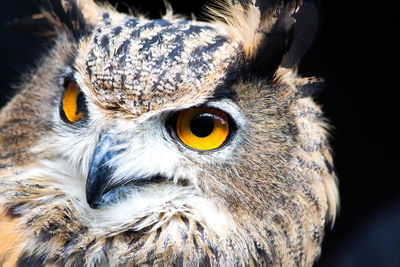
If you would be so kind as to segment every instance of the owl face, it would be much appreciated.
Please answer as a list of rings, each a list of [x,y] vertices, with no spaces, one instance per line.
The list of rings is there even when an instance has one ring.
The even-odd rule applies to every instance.
[[[230,88],[231,77],[226,73],[240,61],[230,55],[241,53],[238,42],[232,42],[223,30],[204,23],[195,23],[185,20],[141,20],[127,16],[118,16],[114,18],[108,13],[103,13],[100,20],[92,30],[93,34],[77,45],[78,58],[61,71],[58,85],[63,91],[54,110],[53,124],[57,126],[54,146],[45,150],[56,151],[61,155],[69,155],[62,160],[60,168],[65,165],[74,166],[76,177],[58,179],[64,181],[78,180],[70,194],[79,195],[74,201],[88,200],[82,205],[81,215],[93,213],[97,219],[104,216],[114,224],[124,224],[141,218],[144,214],[153,215],[169,209],[179,211],[198,202],[204,202],[203,208],[195,211],[206,215],[210,209],[218,210],[213,201],[207,200],[199,185],[205,182],[204,169],[224,164],[229,160],[242,139],[246,126],[244,115],[234,99],[234,93]],[[109,209],[119,209],[124,218],[97,214]]]
[[[313,78],[299,78],[292,70],[308,47],[316,28],[317,6],[314,2],[280,1],[227,1],[209,12],[216,18],[213,22],[192,21],[172,16],[151,20],[121,14],[110,8],[97,6],[92,1],[47,1],[43,13],[54,29],[54,48],[43,64],[49,67],[34,74],[43,78],[25,84],[25,94],[10,109],[17,109],[18,102],[33,97],[30,106],[41,120],[40,131],[32,132],[26,152],[36,158],[34,163],[18,163],[15,171],[3,174],[0,204],[21,221],[18,225],[29,225],[22,231],[41,248],[21,242],[21,261],[31,265],[34,258],[40,263],[128,265],[132,264],[237,265],[310,265],[318,254],[325,223],[335,216],[337,197],[336,185],[322,112],[309,96],[321,85],[320,80]],[[33,87],[36,95],[47,95],[43,98],[30,96]]]

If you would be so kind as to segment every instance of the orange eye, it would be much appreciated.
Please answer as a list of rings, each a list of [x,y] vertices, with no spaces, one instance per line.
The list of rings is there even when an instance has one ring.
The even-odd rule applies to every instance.
[[[86,110],[86,106],[83,94],[80,89],[77,83],[71,80],[68,84],[63,94],[61,106],[60,110],[61,116],[65,121],[70,123],[74,123],[85,117],[87,112]]]
[[[230,131],[228,115],[222,111],[212,108],[192,108],[194,109],[183,110],[178,116],[176,127],[176,131],[178,136],[183,143],[189,147],[198,150],[211,150],[216,149],[222,146],[228,138]]]

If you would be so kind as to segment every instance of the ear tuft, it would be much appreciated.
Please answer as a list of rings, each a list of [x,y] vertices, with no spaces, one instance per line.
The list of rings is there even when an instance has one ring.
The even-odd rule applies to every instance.
[[[86,36],[90,32],[93,27],[92,24],[88,18],[90,18],[90,13],[95,13],[98,8],[96,4],[91,0],[38,0],[38,4],[41,12],[28,18],[19,19],[11,23],[12,28],[23,35],[32,35],[42,37],[50,41],[54,40],[60,32],[66,32],[71,35],[74,39],[79,40],[82,36]]]
[[[296,66],[307,51],[310,47],[318,32],[319,26],[321,23],[322,18],[320,7],[317,1],[303,1],[297,9],[297,10],[294,14],[295,22],[293,32],[293,38],[289,49],[284,56],[275,77],[278,77],[284,75]]]
[[[246,64],[246,72],[254,76],[267,77],[273,79],[277,76],[286,73],[296,66],[298,62],[310,46],[318,28],[320,18],[318,5],[316,1],[312,0],[225,0],[219,0],[214,7],[208,8],[208,14],[216,21],[222,21],[226,24],[232,39],[241,43],[244,53]]]
[[[87,34],[90,29],[89,25],[85,21],[81,8],[78,4],[78,0],[61,0],[57,1],[47,0],[41,0],[41,10],[43,15],[48,21],[57,31],[64,30],[72,34],[75,39],[79,39]]]

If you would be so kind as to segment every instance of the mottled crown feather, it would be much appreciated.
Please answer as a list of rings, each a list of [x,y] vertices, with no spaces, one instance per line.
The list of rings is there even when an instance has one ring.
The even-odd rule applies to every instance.
[[[237,50],[237,55],[243,51],[244,57],[241,72],[250,77],[258,77],[278,80],[295,67],[301,58],[306,52],[314,39],[319,27],[321,16],[318,0],[216,0],[206,8],[206,13],[210,18],[210,24],[222,24],[228,30],[231,40],[241,44],[241,51]],[[31,32],[33,27],[35,34],[39,32],[51,41],[59,32],[66,32],[72,35],[75,39],[79,39],[91,32],[98,19],[104,11],[103,7],[91,0],[64,0],[60,1],[46,0],[40,0],[41,14],[33,16],[29,21],[19,20],[19,31]]]

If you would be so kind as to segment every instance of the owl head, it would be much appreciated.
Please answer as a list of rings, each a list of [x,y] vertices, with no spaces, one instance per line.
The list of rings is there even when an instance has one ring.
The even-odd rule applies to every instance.
[[[42,33],[54,44],[35,70],[25,77],[20,92],[0,113],[0,126],[9,125],[15,130],[1,135],[0,144],[8,144],[14,155],[5,157],[7,168],[0,169],[0,205],[7,222],[15,221],[14,249],[3,259],[27,264],[76,266],[187,265],[244,265],[311,265],[319,254],[325,225],[335,217],[338,198],[336,182],[327,134],[328,125],[320,109],[311,98],[322,86],[321,78],[301,78],[296,72],[296,66],[316,35],[320,18],[318,3],[314,1],[230,0],[216,2],[215,6],[207,8],[210,21],[187,20],[168,12],[162,19],[150,20],[143,17],[119,13],[113,8],[86,0],[49,0],[42,3],[42,13],[33,17],[40,22]],[[18,129],[25,134],[15,141],[10,139]]]

